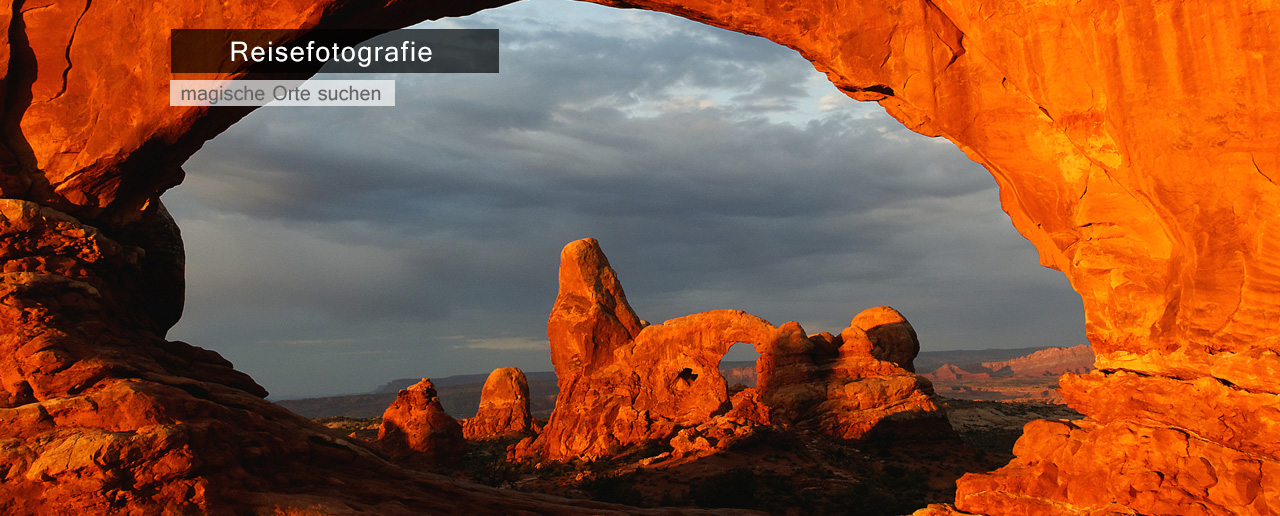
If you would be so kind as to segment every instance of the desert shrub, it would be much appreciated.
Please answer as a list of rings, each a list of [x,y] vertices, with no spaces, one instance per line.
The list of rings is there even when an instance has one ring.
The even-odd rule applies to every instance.
[[[891,516],[911,513],[926,506],[928,496],[927,479],[918,472],[893,465],[886,465],[881,474],[867,478],[862,482],[832,496],[831,501],[842,509],[836,513],[848,516]]]
[[[600,476],[583,482],[578,487],[588,493],[591,499],[598,501],[635,506],[640,506],[645,502],[640,492],[634,488],[636,474]]]
[[[703,479],[690,485],[689,497],[693,504],[703,507],[712,508],[756,508],[759,502],[758,489],[758,480],[755,472],[746,468],[735,468]]]
[[[503,460],[480,465],[469,472],[472,479],[479,483],[494,487],[500,487],[512,484],[520,478],[523,468],[521,465]]]

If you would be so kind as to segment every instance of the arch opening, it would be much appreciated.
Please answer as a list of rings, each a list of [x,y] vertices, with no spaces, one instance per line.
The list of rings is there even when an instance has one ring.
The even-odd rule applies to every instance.
[[[721,375],[725,379],[728,395],[731,402],[735,395],[747,389],[757,387],[758,368],[760,353],[756,351],[758,345],[744,342],[737,342],[732,345],[718,363],[718,369]]]
[[[342,287],[362,292],[366,283],[392,293],[393,317],[367,310],[343,315],[356,328],[368,317],[393,330],[408,316],[475,312],[484,304],[506,315],[473,319],[433,335],[435,349],[461,356],[457,363],[484,364],[480,353],[545,358],[546,342],[539,338],[546,314],[512,315],[519,306],[542,306],[552,292],[555,246],[587,234],[606,239],[631,297],[659,316],[675,316],[727,305],[778,320],[798,319],[817,330],[843,328],[851,313],[837,305],[897,304],[926,332],[940,305],[974,307],[972,287],[934,280],[960,269],[983,267],[994,277],[1031,264],[1028,245],[1010,232],[988,176],[944,142],[925,139],[900,127],[876,108],[855,104],[800,62],[762,53],[748,60],[787,71],[742,72],[735,63],[712,59],[694,63],[761,86],[741,87],[707,78],[707,71],[691,65],[669,85],[644,89],[613,83],[583,86],[530,108],[509,103],[475,112],[464,109],[503,89],[452,77],[408,80],[445,99],[443,108],[423,94],[428,117],[494,147],[480,148],[397,117],[320,112],[310,128],[348,124],[370,132],[389,122],[431,134],[412,146],[433,150],[429,157],[392,144],[409,139],[403,134],[378,133],[379,144],[412,157],[357,154],[363,144],[347,136],[320,138],[330,147],[319,154],[272,158],[263,147],[235,157],[265,178],[237,172],[223,162],[192,163],[188,188],[261,195],[229,210],[261,225],[245,232],[262,240],[291,242],[299,255],[285,260],[315,265],[326,278],[346,278]],[[396,336],[326,335],[280,339],[284,346],[374,358],[384,370],[421,362],[406,350],[362,344],[393,342]],[[309,298],[296,320],[301,328],[315,325],[336,301],[345,309],[350,290],[297,288],[320,283],[293,277],[294,289]],[[268,110],[259,110],[244,121],[295,149],[318,135],[270,119]],[[763,101],[791,71],[806,79],[790,83],[797,104],[812,103],[807,115]],[[991,323],[979,330],[926,333],[924,342],[991,340]],[[551,193],[571,209],[542,218],[549,206],[515,194],[522,189]],[[674,383],[687,389],[708,378],[688,367],[672,372]],[[996,257],[954,252],[964,239],[1000,254]],[[738,35],[716,32],[713,36],[683,35],[681,42],[710,37],[709,51]],[[512,286],[542,289],[542,305],[512,291]],[[314,200],[333,206],[294,203],[295,181]],[[368,158],[363,177],[347,174],[356,156]],[[1033,306],[1015,295],[1003,301],[1010,312]],[[533,83],[569,88],[563,81],[533,73]],[[764,51],[759,40],[732,40],[753,54]],[[871,144],[857,152],[838,152],[849,139]],[[447,229],[414,233],[427,218]],[[747,387],[725,377],[730,399]],[[978,232],[967,228],[959,220],[995,223]],[[498,251],[504,238],[518,241],[520,251]],[[919,188],[921,195],[893,198],[888,194]],[[493,333],[493,320],[520,322]],[[452,167],[481,177],[462,178],[446,172]],[[817,85],[827,87],[825,95],[802,93]],[[896,277],[889,287],[866,279]],[[256,252],[259,246],[242,245],[230,251]],[[396,376],[441,376],[419,370]],[[558,227],[559,232],[537,233],[536,226]],[[447,195],[432,192],[438,182],[447,185]],[[477,116],[470,124],[453,109]],[[751,346],[738,343],[724,358]],[[909,222],[924,228],[898,233]],[[605,59],[588,65],[612,70]],[[514,88],[520,80],[503,78],[503,84]],[[620,86],[627,94],[603,93]],[[990,286],[990,277],[973,280]]]
[[[1081,341],[1078,302],[1056,274],[1034,267],[1031,247],[1013,233],[997,205],[995,184],[950,144],[905,131],[877,106],[850,101],[793,52],[770,42],[655,13],[621,11],[587,4],[570,4],[567,15],[555,3],[532,0],[442,24],[446,26],[503,27],[510,62],[497,77],[400,77],[402,106],[392,111],[260,108],[208,145],[187,164],[188,183],[165,195],[190,247],[187,314],[173,333],[176,338],[207,343],[263,381],[277,399],[365,391],[390,379],[361,380],[376,373],[396,377],[447,376],[434,365],[456,363],[470,373],[507,365],[546,371],[544,315],[533,309],[554,295],[555,256],[563,243],[587,235],[604,239],[628,283],[628,292],[657,320],[730,305],[775,321],[797,320],[814,329],[841,329],[856,308],[889,303],[912,315],[928,344],[1020,346],[1032,334],[1070,335],[1059,346]],[[977,290],[988,292],[989,309],[975,310]],[[298,350],[307,350],[308,369],[293,368]],[[682,45],[679,60],[663,53]],[[539,20],[568,19],[552,28]],[[416,346],[433,349],[428,362]],[[976,271],[957,281],[954,272]]]

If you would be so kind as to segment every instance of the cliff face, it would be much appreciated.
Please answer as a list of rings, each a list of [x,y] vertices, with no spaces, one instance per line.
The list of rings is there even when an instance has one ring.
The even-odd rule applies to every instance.
[[[1280,58],[1280,8],[1269,1],[1206,2],[1083,0],[1077,2],[942,0],[724,2],[705,0],[631,0],[613,5],[657,10],[767,38],[796,49],[852,98],[876,101],[915,132],[946,137],[994,174],[1015,227],[1038,247],[1042,263],[1065,273],[1082,297],[1098,372],[1063,378],[1063,395],[1088,418],[1081,422],[1032,424],[1010,467],[962,481],[956,507],[976,514],[1088,512],[1106,507],[1143,513],[1272,514],[1280,503],[1280,416],[1275,378],[1280,371],[1280,190]],[[335,1],[240,3],[10,2],[3,11],[4,126],[0,162],[0,197],[6,199],[4,231],[14,246],[3,263],[1,407],[9,473],[0,490],[0,510],[32,513],[26,502],[74,512],[104,499],[129,509],[170,502],[204,507],[209,489],[270,490],[272,485],[305,485],[284,457],[324,457],[334,450],[304,422],[259,399],[262,390],[210,352],[161,338],[180,311],[180,240],[164,223],[157,194],[181,180],[181,163],[202,144],[248,111],[166,107],[167,33],[171,27],[400,26],[428,17],[465,14],[503,1],[450,3]],[[153,478],[126,478],[104,473],[122,467],[167,472]],[[632,322],[620,319],[599,331],[634,337]],[[290,449],[299,437],[309,451]],[[244,421],[222,429],[218,421]]]

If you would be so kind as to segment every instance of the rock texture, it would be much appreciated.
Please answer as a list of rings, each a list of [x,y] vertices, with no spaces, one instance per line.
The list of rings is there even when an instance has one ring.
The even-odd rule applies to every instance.
[[[823,334],[815,344],[794,321],[776,327],[755,316],[731,309],[705,312],[650,325],[643,325],[627,302],[617,276],[594,238],[569,243],[561,254],[560,290],[548,322],[551,356],[560,384],[560,396],[550,420],[539,436],[516,447],[514,456],[558,460],[607,456],[624,447],[654,440],[669,441],[681,455],[710,450],[744,434],[754,424],[813,429],[836,438],[859,439],[876,429],[915,430],[950,438],[950,426],[930,399],[931,385],[908,370],[920,346],[910,325],[897,311],[884,306],[860,313],[840,337]],[[760,357],[757,362],[757,386],[730,396],[718,365],[731,346],[740,342],[753,344]]]
[[[460,467],[466,444],[463,435],[462,425],[443,410],[433,383],[425,378],[416,384],[398,392],[397,398],[384,412],[377,439],[378,446],[387,456],[396,461],[423,466],[441,466],[451,468]]]
[[[1063,393],[1087,415],[1083,422],[1043,425],[1010,468],[963,481],[956,507],[974,513],[1161,512],[1174,505],[1211,514],[1274,514],[1279,456],[1264,443],[1280,442],[1274,412],[1280,368],[1280,186],[1280,58],[1280,6],[1269,0],[1206,2],[1084,0],[1073,2],[954,0],[727,2],[704,0],[600,0],[604,4],[656,10],[764,37],[797,50],[852,98],[877,101],[912,131],[946,137],[994,174],[1014,226],[1038,247],[1042,263],[1064,272],[1081,295],[1098,371],[1063,382]],[[182,180],[181,163],[203,143],[249,110],[172,108],[165,105],[168,30],[173,27],[402,26],[428,17],[465,14],[502,2],[295,1],[224,4],[182,2],[45,2],[5,4],[4,101],[0,157],[0,194],[10,206],[9,239],[26,243],[4,262],[3,396],[3,445],[8,471],[0,490],[2,512],[82,512],[85,507],[201,506],[246,499],[222,495],[230,491],[277,492],[313,481],[286,477],[329,464],[312,426],[257,400],[261,390],[211,352],[163,340],[163,329],[178,313],[180,287],[156,280],[174,272],[175,232],[160,226],[158,193]],[[605,349],[609,332],[635,339],[636,322],[619,317],[598,329]],[[73,449],[89,452],[92,461],[61,461]],[[589,368],[600,349],[594,343],[578,364]],[[109,471],[161,471],[160,477],[119,475]],[[40,243],[75,240],[69,247]]]
[[[526,435],[534,433],[536,429],[530,410],[529,388],[525,374],[519,369],[514,367],[498,368],[490,374],[483,387],[480,399],[480,406],[476,416],[462,421],[464,438],[471,440],[485,440]]]

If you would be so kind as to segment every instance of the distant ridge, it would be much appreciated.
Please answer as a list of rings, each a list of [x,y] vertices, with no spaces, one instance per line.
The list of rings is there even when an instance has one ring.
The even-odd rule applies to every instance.
[[[489,373],[472,374],[448,376],[439,379],[430,378],[437,388],[442,387],[472,384],[477,383],[482,384],[488,379]],[[417,378],[407,378],[394,380],[387,382],[370,393],[375,394],[395,393],[420,381],[422,377]],[[556,380],[555,372],[544,371],[542,372],[526,372],[526,378],[531,381],[536,380]]]
[[[1080,345],[1075,347],[1065,348],[1049,348],[1024,356],[1004,361],[992,362],[986,362],[981,365],[997,373],[1007,370],[1015,376],[1058,376],[1069,372],[1074,373],[1083,373],[1093,369],[1095,358],[1090,345]]]
[[[930,371],[921,375],[933,381],[959,380],[987,378],[1057,376],[1067,373],[1083,373],[1093,369],[1094,355],[1089,345],[1081,345],[1068,348],[1056,347],[1043,348],[1030,353],[1005,360],[963,363],[947,362],[935,368],[924,368],[917,366],[917,371]]]
[[[921,372],[933,371],[948,363],[962,367],[968,365],[1008,360],[1029,355],[1039,351],[1052,348],[1049,346],[1032,347],[1005,349],[931,351],[921,351],[914,362],[916,371]]]
[[[1037,377],[1050,374],[1056,360],[1075,368],[1092,366],[1093,356],[1088,344],[1071,348],[1031,347],[1027,348],[920,352],[915,361],[916,371],[928,372],[921,375],[936,381],[961,381],[1012,376],[1020,372],[1038,371]],[[282,400],[278,404],[300,415],[310,418],[341,416],[360,418],[379,417],[396,397],[398,391],[415,383],[422,378],[405,378],[390,381],[365,394]],[[485,373],[432,378],[446,412],[459,419],[473,416],[478,409],[480,391],[489,374]],[[547,417],[553,408],[558,389],[556,375],[550,371],[525,372],[530,388],[531,409],[536,417]],[[730,388],[737,383],[753,388],[756,382],[754,361],[721,361],[720,368]]]

